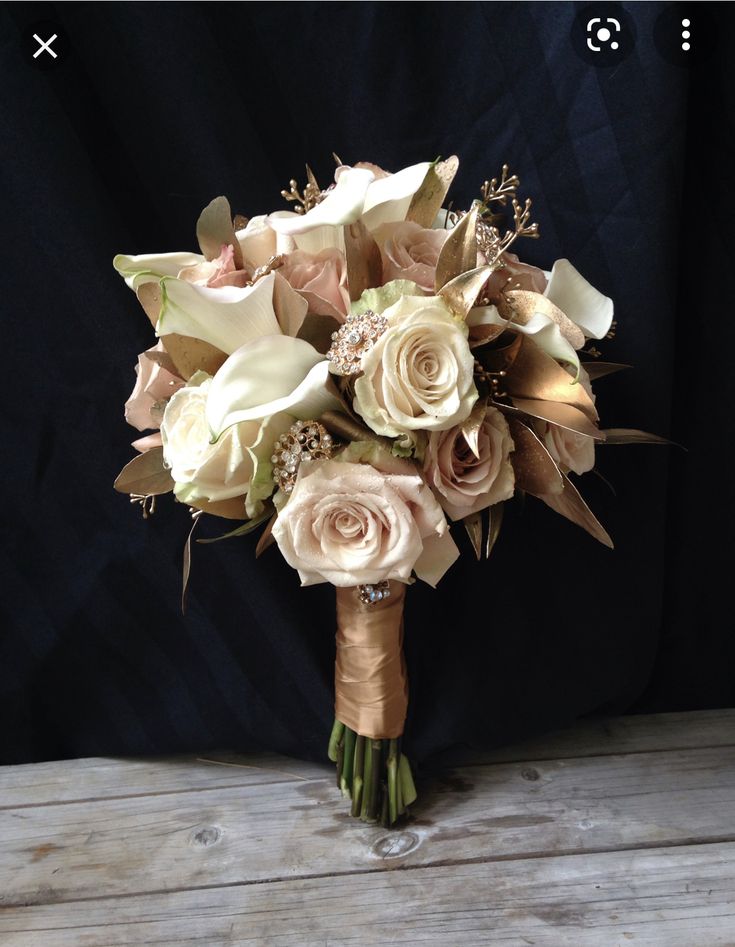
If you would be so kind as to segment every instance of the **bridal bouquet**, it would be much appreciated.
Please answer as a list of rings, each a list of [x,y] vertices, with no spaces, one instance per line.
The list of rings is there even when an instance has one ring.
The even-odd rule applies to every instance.
[[[336,588],[335,722],[328,750],[353,816],[390,826],[416,797],[411,771],[400,745],[409,694],[402,649],[404,597],[416,579],[435,587],[459,555],[451,527],[466,529],[477,557],[489,556],[501,527],[504,504],[518,494],[531,494],[611,548],[612,542],[570,479],[594,468],[596,445],[661,440],[638,431],[600,429],[591,382],[624,366],[601,362],[591,341],[607,338],[613,327],[613,302],[591,286],[567,260],[557,260],[549,273],[521,262],[510,249],[517,239],[538,236],[529,201],[518,198],[519,179],[504,166],[500,176],[483,183],[479,196],[466,210],[447,210],[445,199],[459,164],[454,157],[389,173],[370,163],[337,166],[334,183],[322,190],[310,168],[302,191],[295,180],[282,195],[291,208],[252,218],[233,217],[227,199],[218,196],[201,212],[196,231],[201,252],[116,257],[114,263],[149,317],[159,341],[138,358],[136,385],[126,405],[126,420],[145,435],[132,443],[138,454],[121,472],[114,486],[152,513],[157,495],[172,492],[197,521],[203,513],[241,522],[224,534],[232,537],[263,527],[256,555],[275,543],[304,586],[328,581]],[[191,533],[185,554],[185,585],[189,569]]]

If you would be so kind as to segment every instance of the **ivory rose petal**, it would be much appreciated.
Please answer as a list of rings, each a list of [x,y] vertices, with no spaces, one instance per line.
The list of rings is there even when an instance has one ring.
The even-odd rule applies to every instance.
[[[441,430],[450,428],[468,417],[478,396],[473,377],[474,358],[468,344],[466,323],[455,318],[440,297],[403,297],[383,312],[390,326],[361,360],[363,374],[356,378],[354,407],[375,433],[396,437],[415,430]]]
[[[187,386],[179,390],[167,405],[161,427],[164,461],[175,483],[174,492],[181,502],[195,504],[201,501],[214,502],[243,497],[243,515],[256,515],[262,508],[262,500],[273,491],[269,457],[274,439],[287,428],[291,420],[290,416],[282,414],[244,422],[232,426],[213,444],[206,418],[206,407],[213,379],[202,372],[194,375]],[[249,496],[256,481],[260,489],[258,495]],[[262,492],[263,481],[269,485],[266,493]]]
[[[385,473],[368,464],[333,459],[301,466],[293,492],[274,524],[273,534],[286,561],[298,570],[303,586],[327,581],[340,588],[392,579],[408,583],[415,565],[422,557],[427,541],[447,535],[448,527],[440,507],[412,464],[401,461],[400,472]],[[454,560],[456,547],[450,539],[426,561],[426,574],[436,582]]]

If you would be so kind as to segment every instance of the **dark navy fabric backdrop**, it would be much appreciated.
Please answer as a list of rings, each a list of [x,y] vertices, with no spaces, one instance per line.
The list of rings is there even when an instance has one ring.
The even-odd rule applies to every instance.
[[[302,590],[274,547],[256,564],[252,536],[195,549],[187,616],[179,608],[182,549],[190,523],[186,510],[165,498],[147,522],[111,487],[136,435],[122,420],[137,354],[152,344],[149,322],[110,265],[114,253],[195,249],[194,226],[201,207],[221,192],[245,216],[281,207],[279,190],[309,162],[323,180],[331,174],[333,149],[346,161],[371,160],[389,169],[457,152],[462,162],[453,195],[462,207],[507,160],[534,199],[543,238],[521,247],[527,260],[544,266],[564,256],[615,301],[619,335],[604,347],[605,359],[634,364],[635,370],[598,382],[598,403],[605,426],[639,427],[675,437],[689,452],[655,447],[601,447],[598,467],[616,491],[591,474],[581,488],[616,542],[612,553],[531,498],[511,511],[491,561],[476,565],[458,529],[465,556],[436,591],[418,584],[408,593],[406,645],[411,691],[406,749],[419,759],[456,742],[500,743],[593,713],[720,706],[735,703],[733,627],[725,569],[732,532],[732,244],[726,215],[733,210],[733,74],[726,57],[733,36],[721,10],[721,45],[706,66],[689,71],[666,64],[652,44],[653,25],[665,4],[626,4],[636,26],[637,48],[619,67],[593,68],[575,55],[568,36],[578,7],[567,3],[123,3],[5,4],[0,11],[0,185],[3,237],[0,289],[3,358],[0,643],[0,760],[6,763],[85,755],[264,748],[321,758],[331,723],[335,595],[327,585]],[[65,63],[46,73],[22,56],[18,38],[26,25],[47,16],[64,26],[73,48]],[[223,525],[210,519],[203,532],[214,535]]]

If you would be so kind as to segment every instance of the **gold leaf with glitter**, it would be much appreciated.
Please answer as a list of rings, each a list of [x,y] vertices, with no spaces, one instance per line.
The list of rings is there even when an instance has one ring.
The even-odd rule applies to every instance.
[[[440,209],[458,169],[459,161],[458,156],[452,156],[445,160],[437,162],[430,166],[418,191],[414,194],[405,217],[406,221],[411,221],[424,228],[431,228]]]
[[[435,274],[435,289],[437,293],[451,280],[468,271],[476,269],[477,257],[476,224],[480,206],[476,203],[469,212],[464,215],[449,233],[442,247],[437,262]]]

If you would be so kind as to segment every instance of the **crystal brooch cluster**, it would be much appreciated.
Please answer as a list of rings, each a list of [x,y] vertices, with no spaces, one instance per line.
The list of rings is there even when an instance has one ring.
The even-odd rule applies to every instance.
[[[364,313],[349,315],[343,325],[331,336],[332,344],[325,357],[330,363],[330,371],[334,374],[345,376],[358,374],[361,370],[361,359],[374,345],[377,340],[387,329],[387,321],[385,317],[367,309]]]
[[[292,492],[301,463],[330,458],[333,454],[335,446],[332,436],[323,425],[316,421],[294,422],[287,433],[282,434],[274,445],[274,452],[270,459],[273,465],[273,480],[286,494]]]
[[[373,605],[389,597],[391,593],[388,581],[380,581],[382,582],[371,584],[363,584],[358,586],[358,592],[361,603],[367,605]]]

